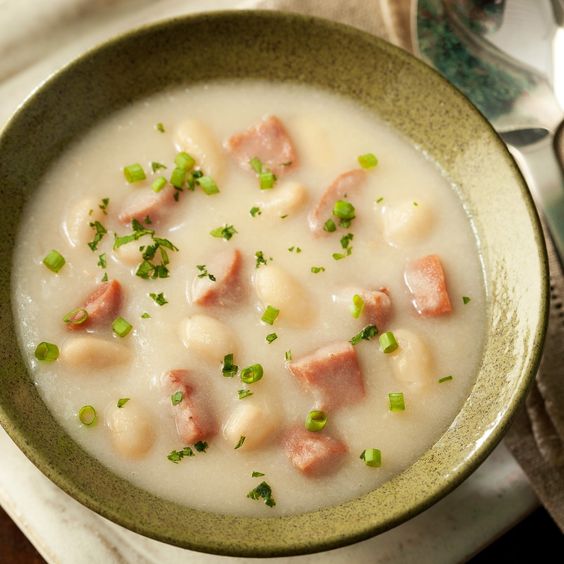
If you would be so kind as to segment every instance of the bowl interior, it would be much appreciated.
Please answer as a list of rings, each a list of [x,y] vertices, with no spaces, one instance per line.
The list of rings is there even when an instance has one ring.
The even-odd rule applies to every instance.
[[[305,514],[278,518],[247,518],[206,513],[159,499],[112,474],[71,440],[48,412],[30,379],[20,355],[10,309],[5,306],[0,321],[0,332],[4,345],[0,350],[0,422],[30,459],[57,484],[82,503],[126,527],[159,540],[202,551],[231,555],[266,556],[311,552],[341,546],[381,532],[419,512],[452,489],[474,469],[497,443],[537,367],[546,323],[547,275],[544,246],[533,204],[515,164],[489,125],[466,99],[420,61],[378,39],[348,27],[318,19],[271,12],[229,12],[183,18],[145,28],[108,43],[80,58],[45,84],[17,113],[0,138],[1,256],[10,258],[22,210],[48,167],[66,146],[107,114],[135,100],[172,86],[219,79],[255,78],[302,82],[352,97],[392,125],[440,165],[454,185],[474,225],[481,250],[487,290],[487,334],[481,366],[475,386],[459,415],[438,442],[409,469],[373,492],[345,504]],[[0,269],[0,289],[5,305],[10,302],[10,268]]]

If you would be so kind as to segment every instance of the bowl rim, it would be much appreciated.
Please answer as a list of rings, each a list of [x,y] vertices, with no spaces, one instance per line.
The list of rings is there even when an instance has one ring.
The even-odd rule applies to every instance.
[[[445,84],[452,95],[458,97],[469,111],[479,116],[489,132],[499,154],[504,157],[523,198],[535,237],[535,243],[539,252],[540,278],[542,282],[539,318],[541,319],[531,360],[522,372],[510,404],[480,447],[454,471],[448,474],[448,482],[440,485],[406,509],[398,512],[385,524],[368,524],[353,533],[349,532],[344,536],[335,531],[313,544],[309,541],[289,547],[277,542],[268,547],[245,546],[234,549],[230,540],[220,547],[216,542],[197,542],[158,532],[131,517],[106,508],[93,496],[81,490],[72,480],[68,480],[43,454],[39,454],[29,445],[24,433],[10,423],[9,417],[0,402],[0,422],[10,437],[36,467],[61,489],[85,506],[106,518],[137,533],[153,539],[193,550],[215,554],[245,557],[288,556],[326,551],[370,538],[379,533],[392,528],[418,514],[452,491],[483,462],[503,437],[515,413],[523,402],[539,366],[548,323],[549,278],[548,273],[548,258],[540,219],[525,180],[505,144],[485,117],[463,93],[441,76],[439,72],[413,55],[374,35],[349,25],[324,18],[284,11],[246,9],[242,10],[222,10],[177,16],[139,26],[98,43],[52,73],[32,90],[0,130],[0,142],[18,119],[38,97],[68,71],[81,66],[97,53],[108,50],[146,32],[161,32],[172,24],[189,24],[204,20],[213,21],[228,18],[243,19],[249,16],[278,20],[291,20],[323,27],[330,33],[346,33],[362,37],[366,41],[429,73]],[[318,512],[309,512],[302,514],[264,518],[234,517],[244,521],[285,520]],[[321,511],[356,502],[359,497]]]

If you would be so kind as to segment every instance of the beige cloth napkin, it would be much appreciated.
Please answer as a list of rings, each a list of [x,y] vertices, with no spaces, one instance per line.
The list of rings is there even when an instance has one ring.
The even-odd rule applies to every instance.
[[[551,243],[547,238],[550,264],[552,301],[548,333],[541,367],[526,402],[521,406],[505,439],[506,444],[527,475],[536,494],[564,533],[564,304],[564,277]],[[258,3],[259,7],[291,11],[320,16],[340,21],[375,34],[411,52],[416,52],[413,26],[415,19],[416,0],[278,0],[264,0]]]

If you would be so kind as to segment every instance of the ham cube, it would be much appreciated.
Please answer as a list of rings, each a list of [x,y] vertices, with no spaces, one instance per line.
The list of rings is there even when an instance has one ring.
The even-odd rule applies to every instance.
[[[437,255],[430,255],[411,261],[407,265],[404,274],[404,280],[412,295],[412,304],[420,315],[424,317],[432,317],[450,313],[452,310],[451,302],[447,290],[445,276],[441,262]]]
[[[270,116],[245,131],[234,135],[227,140],[226,145],[227,150],[233,155],[243,169],[251,171],[250,160],[256,157],[260,160],[262,164],[277,176],[281,176],[295,169],[298,164],[296,152],[292,141],[286,129],[277,116]]]
[[[309,432],[301,426],[295,426],[285,433],[282,440],[282,446],[291,463],[304,474],[311,477],[330,473],[338,469],[348,451],[346,444],[321,432]]]
[[[242,257],[240,251],[236,249],[229,249],[220,252],[211,258],[205,266],[207,270],[207,276],[202,271],[195,277],[192,283],[191,291],[192,303],[204,306],[223,305],[235,301],[240,297],[242,290],[239,277],[242,263]],[[211,275],[215,279],[210,278]]]
[[[335,202],[356,193],[364,183],[366,178],[366,172],[361,169],[355,169],[339,175],[325,191],[315,206],[308,215],[308,222],[310,230],[316,235],[323,235],[328,233],[323,228],[326,221],[332,218],[332,212]]]
[[[165,374],[163,381],[163,387],[165,391],[171,398],[171,404],[174,415],[176,427],[179,439],[185,444],[191,444],[208,439],[216,435],[218,427],[214,416],[206,399],[191,378],[188,370],[180,369],[174,369]],[[178,397],[173,399],[171,397],[179,391]]]
[[[86,321],[80,322],[83,316],[83,312],[79,311],[67,321],[67,327],[72,330],[82,329],[111,322],[116,318],[121,308],[122,300],[122,295],[121,284],[115,279],[110,281],[101,283],[86,299],[81,309],[85,309],[88,315]]]
[[[304,386],[315,394],[321,409],[328,410],[334,410],[340,407],[356,403],[364,397],[365,393],[364,385],[355,348],[347,341],[334,343],[319,349],[312,353],[298,360],[288,363],[288,367],[291,373],[298,378]]]
[[[364,302],[364,307],[363,314],[368,324],[376,325],[379,331],[382,331],[388,323],[392,314],[392,303],[389,295],[389,291],[385,288],[380,288],[380,290],[374,291],[365,291],[360,294]]]
[[[153,190],[140,188],[136,194],[127,200],[124,206],[118,216],[119,221],[124,224],[128,224],[134,219],[143,224],[148,216],[152,224],[156,223],[167,215],[175,202],[174,197],[176,190],[170,186],[168,186],[158,192],[154,192]]]

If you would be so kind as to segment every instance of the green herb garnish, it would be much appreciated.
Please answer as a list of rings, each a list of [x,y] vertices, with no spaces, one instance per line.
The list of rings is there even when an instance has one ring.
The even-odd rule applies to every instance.
[[[351,311],[353,318],[358,319],[362,313],[364,309],[364,302],[363,298],[359,295],[355,294],[352,299],[352,306]]]
[[[245,398],[253,395],[253,392],[247,389],[242,389],[238,390],[238,399],[243,399]]]
[[[121,317],[117,317],[112,324],[112,329],[115,334],[122,338],[128,335],[131,331],[133,327],[128,321]]]
[[[152,162],[151,163],[151,168],[153,173],[155,173],[159,170],[163,169],[167,169],[167,166],[159,162],[154,161]]]
[[[378,332],[377,326],[373,325],[367,325],[357,334],[351,338],[349,342],[353,345],[357,345],[359,343],[363,340],[370,340],[376,336]]]
[[[280,310],[269,305],[268,305],[263,314],[261,318],[261,321],[270,325],[273,325],[274,321],[275,321],[279,314]]]
[[[305,425],[306,430],[313,432],[318,432],[322,430],[326,426],[328,418],[324,411],[316,410],[311,410],[308,414],[306,418]]]
[[[364,461],[367,466],[374,467],[381,467],[381,452],[379,449],[371,448],[363,451],[361,455],[360,454],[360,459]]]
[[[131,399],[129,398],[120,398],[117,403],[117,407],[120,408],[121,408]]]
[[[310,270],[311,270],[312,273],[318,273],[325,272],[325,268],[322,266],[312,266]]]
[[[446,375],[448,376],[443,377],[438,380],[438,383],[442,383],[453,380],[455,378],[451,375]]]
[[[165,131],[165,129],[163,123],[160,122],[156,124],[155,127],[159,132],[164,133]]]
[[[78,417],[81,423],[87,426],[93,426],[97,420],[97,416],[96,411],[94,407],[90,405],[86,405],[81,408],[78,413]]]
[[[242,435],[241,435],[239,440],[235,446],[234,449],[239,449],[244,444],[246,437]]]
[[[261,364],[255,364],[245,368],[241,372],[240,377],[243,382],[247,384],[251,384],[256,382],[263,378],[263,368]]]
[[[267,335],[266,338],[267,343],[271,344],[272,342],[278,338],[277,334],[275,333],[271,333]]]
[[[107,215],[107,210],[110,200],[109,198],[103,198],[101,201],[101,202],[98,207],[101,209],[104,215]]]
[[[234,353],[230,353],[226,355],[225,354],[222,369],[222,373],[224,377],[233,377],[237,374],[239,367],[234,364]]]
[[[103,269],[105,269],[107,266],[106,254],[104,253],[103,253],[99,255],[97,265],[98,266]]]
[[[128,183],[135,183],[146,179],[146,175],[144,169],[139,163],[135,163],[124,167],[123,172],[126,179]]]
[[[215,282],[216,281],[216,277],[208,272],[207,269],[206,265],[197,265],[197,269],[201,272],[198,274],[198,278],[201,278],[208,277],[211,281]]]
[[[323,229],[327,232],[332,232],[336,231],[337,228],[335,223],[332,219],[328,219],[324,224]]]
[[[99,243],[107,232],[107,230],[98,220],[89,224],[90,227],[94,229],[95,233],[93,241],[89,242],[88,245],[92,251],[96,250]]]
[[[378,163],[377,157],[372,153],[365,153],[367,154],[360,155],[357,159],[361,167],[365,169],[368,169],[376,167]]]
[[[37,345],[34,354],[36,359],[40,361],[48,362],[52,362],[58,359],[59,355],[59,350],[57,345],[50,343],[46,342],[42,342]]]
[[[210,235],[216,238],[222,238],[226,240],[230,240],[237,231],[233,225],[226,225],[216,228],[210,231]]]
[[[261,215],[262,213],[259,207],[258,207],[255,206],[250,209],[250,213],[252,217],[256,217],[257,215]]]
[[[208,443],[204,441],[198,441],[198,442],[194,444],[194,448],[199,452],[205,453],[207,448],[208,448]]]
[[[248,493],[247,497],[254,500],[258,500],[263,499],[265,504],[270,507],[273,507],[277,504],[272,496],[272,489],[267,483],[263,481],[255,488]]]
[[[150,293],[149,295],[157,305],[162,306],[168,303],[163,293],[162,292],[158,294],[154,293]]]
[[[184,395],[182,391],[177,391],[171,395],[171,403],[174,407],[175,406],[182,402]]]
[[[171,461],[176,464],[180,462],[183,458],[195,456],[193,451],[188,445],[181,450],[178,451],[174,450],[166,457]]]
[[[462,299],[464,305],[468,304],[471,300],[471,298],[467,296],[463,296]]]
[[[55,273],[59,272],[65,264],[65,259],[58,251],[53,249],[47,254],[43,260],[43,264],[50,270]]]

